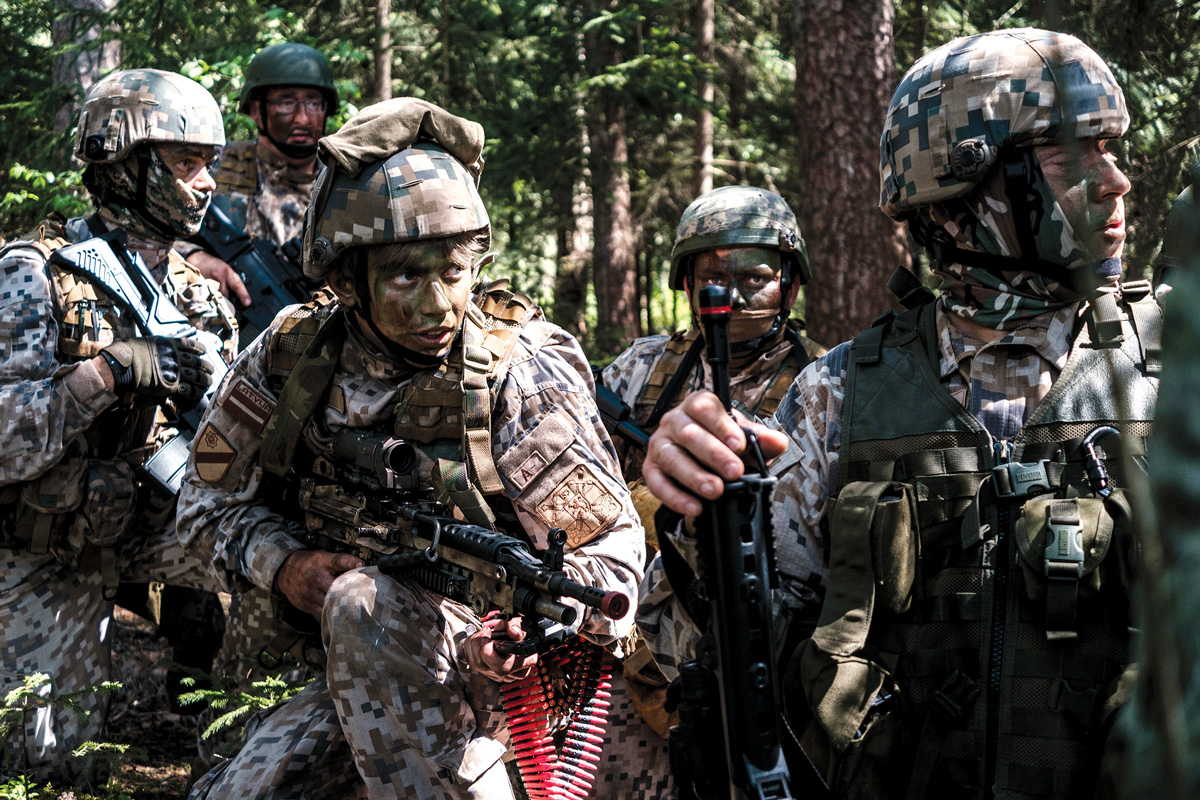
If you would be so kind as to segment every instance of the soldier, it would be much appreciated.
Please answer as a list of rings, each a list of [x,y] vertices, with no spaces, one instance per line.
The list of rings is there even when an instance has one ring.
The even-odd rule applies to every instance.
[[[788,318],[801,287],[811,278],[811,268],[794,213],[780,195],[750,186],[727,186],[697,197],[683,212],[673,249],[669,282],[672,289],[685,291],[693,314],[693,327],[685,331],[639,339],[603,371],[602,382],[632,408],[633,419],[652,432],[665,412],[679,404],[687,394],[711,386],[711,373],[703,356],[704,340],[697,318],[697,288],[720,283],[730,287],[733,307],[731,377],[733,400],[748,415],[770,417],[798,372],[826,351],[803,335],[803,322]],[[610,717],[612,746],[606,748],[605,761],[613,767],[604,777],[614,781],[622,774],[648,782],[646,798],[663,797],[668,772],[665,740],[671,723],[662,707],[666,682],[643,642],[625,661],[623,678],[614,679],[614,705],[623,712]],[[659,546],[653,532],[653,518],[658,504],[641,480],[642,451],[618,440],[616,444],[652,549]],[[614,786],[624,798],[634,796],[629,783]],[[625,701],[624,682],[637,710],[616,704]],[[637,764],[647,773],[638,777]],[[657,591],[670,591],[668,582]]]
[[[0,550],[4,563],[0,588],[0,690],[6,692],[36,672],[49,675],[45,707],[31,710],[4,743],[3,775],[23,771],[42,780],[88,782],[86,759],[70,761],[72,750],[101,731],[107,703],[85,691],[109,678],[112,595],[120,579],[153,580],[208,589],[213,583],[204,565],[185,556],[173,530],[173,499],[156,495],[138,468],[168,435],[155,420],[160,408],[193,406],[208,388],[218,350],[231,359],[237,343],[231,308],[199,274],[170,250],[172,241],[197,230],[215,186],[208,171],[225,141],[220,110],[207,90],[180,75],[153,69],[112,73],[92,87],[82,107],[74,155],[88,164],[83,179],[97,210],[90,218],[46,220],[29,239],[12,243],[1,252],[0,352],[5,366],[0,386],[5,432],[0,441]],[[119,306],[115,289],[57,250],[111,233],[117,236],[115,247],[141,258],[122,267],[136,284],[148,264],[155,284],[141,283],[145,292],[160,291],[162,303],[172,303],[202,332],[182,338],[141,335],[131,312]],[[75,694],[87,718],[81,719],[64,702]]]
[[[1121,451],[1142,454],[1156,396],[1161,314],[1146,282],[1118,285],[1125,235],[1123,197],[1131,187],[1106,146],[1129,125],[1123,94],[1105,63],[1072,36],[1024,28],[961,38],[926,55],[909,70],[891,102],[881,143],[882,209],[908,225],[943,280],[941,298],[884,321],[808,366],[785,396],[769,428],[756,425],[765,448],[779,455],[773,518],[808,560],[801,613],[816,630],[796,651],[785,682],[786,710],[808,756],[840,797],[1085,797],[1097,785],[1101,750],[1132,665],[1128,582],[1135,549]],[[672,509],[691,516],[721,491],[720,478],[741,475],[744,434],[711,394],[700,393],[663,418],[643,467],[648,485]],[[638,622],[659,652],[681,654],[689,645],[674,598],[649,597]]]
[[[1153,282],[1160,298],[1168,292],[1177,278],[1176,270],[1183,265],[1188,255],[1187,248],[1192,240],[1193,232],[1191,227],[1194,223],[1192,187],[1188,186],[1179,193],[1167,216],[1164,236],[1159,255],[1154,265]]]
[[[289,501],[300,486],[313,497],[331,488],[344,469],[324,467],[323,443],[349,429],[397,436],[415,446],[418,489],[433,489],[470,523],[501,526],[545,549],[551,527],[570,527],[564,567],[575,581],[632,595],[643,571],[643,536],[594,403],[590,369],[577,343],[562,330],[541,320],[526,297],[491,291],[472,303],[471,286],[490,239],[490,223],[476,188],[483,142],[482,127],[420,100],[405,98],[370,106],[321,144],[323,169],[305,230],[304,268],[311,277],[324,277],[337,297],[287,311],[239,359],[205,418],[180,504],[180,531],[191,551],[204,554],[231,586],[253,584],[318,620],[327,663],[325,676],[252,728],[239,756],[207,773],[193,789],[193,797],[288,796],[305,788],[324,797],[364,791],[372,797],[456,798],[513,797],[503,763],[509,737],[498,705],[500,684],[525,675],[534,661],[498,652],[493,637],[524,635],[516,621],[482,620],[469,608],[363,563],[364,545],[342,553],[328,536],[301,541],[307,530],[325,530],[318,504]],[[580,630],[588,640],[608,648],[629,631],[632,613],[621,623],[584,609]]]
[[[337,113],[339,98],[327,60],[317,49],[298,43],[281,43],[265,47],[250,61],[239,101],[239,111],[252,117],[260,134],[255,142],[235,142],[225,150],[215,176],[217,190],[213,202],[229,216],[233,223],[254,237],[270,241],[297,254],[304,213],[309,205],[318,167],[317,142],[324,133],[327,118]],[[194,265],[247,307],[252,299],[238,275],[228,264],[193,244],[180,244],[177,249]]]

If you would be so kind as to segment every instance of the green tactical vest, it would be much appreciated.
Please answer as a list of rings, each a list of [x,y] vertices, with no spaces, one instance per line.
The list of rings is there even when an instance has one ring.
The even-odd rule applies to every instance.
[[[788,710],[801,729],[810,713],[825,736],[812,749],[830,760],[826,778],[845,797],[1087,797],[1096,780],[1100,754],[1125,673],[1133,660],[1129,589],[1136,548],[1128,504],[1119,488],[1104,500],[1090,487],[1081,443],[1100,425],[1117,428],[1127,457],[1143,457],[1156,399],[1161,313],[1147,285],[1129,284],[1117,306],[1121,342],[1094,348],[1081,330],[1063,371],[1005,452],[939,381],[934,306],[921,306],[858,337],[849,348],[838,487],[828,506],[829,585],[817,629],[792,662],[808,703]],[[1116,488],[1128,485],[1118,437],[1109,435],[1095,446]]]

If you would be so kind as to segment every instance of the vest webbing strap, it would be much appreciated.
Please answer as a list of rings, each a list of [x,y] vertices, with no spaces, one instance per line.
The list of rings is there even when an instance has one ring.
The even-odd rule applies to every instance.
[[[1150,295],[1129,303],[1131,318],[1136,332],[1143,361],[1147,373],[1153,375],[1161,373],[1162,369],[1161,351],[1162,347],[1161,343],[1163,322],[1163,308]]]
[[[669,343],[666,351],[655,368],[655,373],[664,373],[673,369],[670,379],[663,388],[649,416],[645,422],[645,427],[649,429],[655,428],[665,413],[673,407],[675,399],[685,383],[696,367],[705,344],[698,331],[693,330],[688,332],[680,343],[692,337],[691,344],[680,359],[675,349],[670,346],[675,342]],[[652,374],[646,393],[647,399],[652,399],[658,383]]]
[[[288,473],[305,425],[320,404],[331,382],[346,335],[344,308],[338,308],[323,324],[288,375],[275,408],[264,430],[260,461],[264,471],[282,477]]]

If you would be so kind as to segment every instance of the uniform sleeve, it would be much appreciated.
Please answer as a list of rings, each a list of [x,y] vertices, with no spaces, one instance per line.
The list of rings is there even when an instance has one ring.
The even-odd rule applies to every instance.
[[[780,587],[773,599],[773,631],[776,647],[783,647],[790,625],[814,623],[823,600],[828,569],[822,527],[826,500],[836,484],[847,345],[843,345],[810,365],[796,378],[769,424],[789,436],[788,450],[770,466],[778,481],[772,496],[771,514],[776,551],[776,567],[780,575]],[[679,664],[693,658],[700,634],[666,577],[660,558],[654,559],[642,584],[637,624],[657,662],[669,678],[676,676]],[[678,528],[666,534],[686,561],[695,569],[696,551],[693,540]]]
[[[37,251],[17,249],[0,261],[0,486],[26,481],[39,477],[62,459],[67,446],[79,437],[117,397],[106,388],[100,373],[89,360],[65,366],[56,359],[57,331],[49,282],[44,269],[44,260]]]
[[[581,608],[582,631],[599,644],[607,645],[629,633],[645,554],[644,533],[618,468],[615,451],[596,410],[590,368],[577,342],[562,330],[535,322],[522,337],[527,351],[515,357],[497,399],[493,449],[498,473],[526,533],[539,549],[547,547],[550,527],[566,529],[568,538],[564,567],[570,578],[584,585],[623,593],[630,599],[631,611],[621,620],[610,620],[595,611]],[[530,336],[545,342],[533,347]]]
[[[270,592],[276,572],[290,554],[303,546],[288,533],[288,524],[281,515],[271,510],[263,496],[263,471],[259,463],[261,433],[277,399],[268,388],[265,367],[268,336],[263,335],[236,359],[204,417],[192,448],[179,500],[177,530],[184,549],[210,567],[227,591],[252,584]]]
[[[646,385],[655,365],[663,352],[663,348],[669,337],[665,336],[654,336],[636,340],[601,372],[601,382],[631,408],[635,407],[641,387]],[[619,460],[627,480],[633,480],[639,472],[640,459],[634,455],[635,446],[617,436],[614,443]]]

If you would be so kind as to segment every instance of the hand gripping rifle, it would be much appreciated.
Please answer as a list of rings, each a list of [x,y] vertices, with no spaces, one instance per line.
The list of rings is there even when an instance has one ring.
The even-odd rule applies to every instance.
[[[307,302],[321,283],[304,277],[298,265],[293,265],[280,248],[270,241],[253,237],[238,228],[216,203],[210,203],[198,233],[187,240],[220,258],[238,272],[252,299],[252,305],[244,308],[235,302],[241,345],[245,347],[270,325],[284,306]]]
[[[222,343],[215,334],[197,330],[167,296],[138,255],[127,250],[125,232],[118,228],[52,252],[49,260],[60,268],[85,276],[102,285],[121,312],[129,315],[143,335],[179,338],[196,337],[208,347],[203,359],[212,369],[212,380],[208,389],[198,404],[185,410],[178,410],[168,422],[180,432],[157,449],[138,470],[139,477],[163,497],[172,499],[179,492],[192,438],[196,435],[202,415],[214,396],[228,368],[221,356]]]
[[[757,456],[760,475],[747,473],[739,480],[726,483],[721,497],[709,503],[697,521],[698,573],[711,607],[710,631],[696,661],[681,665],[680,725],[672,731],[672,767],[683,798],[689,790],[699,798],[774,800],[791,798],[791,780],[781,747],[780,706],[771,630],[771,591],[777,584],[770,519],[770,495],[777,479],[769,477],[755,435],[747,431],[749,450]],[[726,287],[713,286],[700,289],[699,309],[715,391],[727,410],[731,409],[728,363],[730,355],[728,325],[731,311]],[[723,761],[714,751],[717,737],[723,738]]]
[[[577,634],[578,611],[561,600],[569,598],[616,620],[629,610],[629,598],[618,592],[586,587],[570,579],[562,570],[563,548],[568,535],[562,529],[550,529],[550,548],[539,556],[528,542],[502,532],[464,522],[449,515],[448,510],[416,490],[414,449],[403,441],[370,432],[346,428],[332,434],[326,455],[318,458],[313,468],[318,477],[337,478],[333,484],[305,478],[300,482],[299,505],[305,512],[306,530],[315,537],[308,543],[357,553],[387,574],[410,579],[431,591],[471,607],[481,617],[491,611],[520,617],[527,637],[519,643],[504,643],[500,650],[525,656],[546,651]]]

